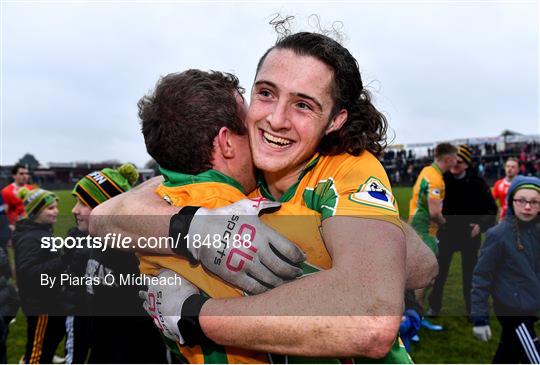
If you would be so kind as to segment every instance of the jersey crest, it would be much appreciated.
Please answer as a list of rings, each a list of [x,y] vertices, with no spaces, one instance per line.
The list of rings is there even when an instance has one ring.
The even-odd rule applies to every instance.
[[[379,178],[371,176],[359,188],[357,192],[349,196],[350,200],[359,204],[378,207],[381,208],[396,212],[393,195],[390,189],[383,184]]]

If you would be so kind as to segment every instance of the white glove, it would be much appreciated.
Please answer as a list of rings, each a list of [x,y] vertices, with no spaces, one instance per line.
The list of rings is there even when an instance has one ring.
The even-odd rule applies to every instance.
[[[476,338],[484,342],[486,342],[490,340],[492,335],[490,326],[488,325],[484,325],[482,326],[474,326],[473,329],[473,333]]]
[[[297,265],[305,260],[305,254],[294,244],[263,223],[257,216],[265,210],[274,210],[279,209],[280,203],[271,201],[264,199],[244,199],[224,207],[213,209],[187,207],[192,210],[197,209],[195,213],[191,216],[183,210],[171,219],[171,226],[170,235],[176,240],[179,234],[187,238],[178,249],[172,248],[177,254],[190,256],[191,261],[199,262],[207,269],[227,282],[234,285],[251,294],[257,294],[278,286],[301,275],[302,271]]]
[[[167,285],[149,285],[147,292],[143,291],[139,291],[139,297],[144,300],[143,306],[146,311],[153,319],[156,326],[166,337],[181,344],[185,343],[179,329],[178,323],[181,317],[182,307],[187,298],[195,294],[199,294],[199,290],[193,284],[181,277],[171,270],[164,269],[159,272],[158,279],[166,278]],[[180,281],[182,285],[172,285]]]

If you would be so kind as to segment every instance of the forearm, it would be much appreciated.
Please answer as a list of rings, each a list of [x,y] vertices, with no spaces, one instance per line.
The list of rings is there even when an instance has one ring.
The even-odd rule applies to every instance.
[[[241,348],[248,348],[255,351],[295,356],[316,357],[354,357],[381,358],[385,356],[396,337],[397,330],[401,316],[383,317],[373,316],[353,317],[331,316],[304,317],[300,316],[276,317],[262,316],[250,317],[243,316],[239,317],[205,317],[205,332],[214,331],[218,334],[220,326],[227,326],[232,333],[238,333],[238,338],[252,339],[247,341],[235,340],[230,336],[222,336],[218,335],[213,338],[215,342]],[[393,337],[380,337],[381,327],[396,327]],[[341,330],[331,330],[337,322],[341,325]],[[274,331],[277,327],[281,328],[279,332]],[[256,342],[252,336],[256,333]],[[321,327],[328,330],[321,331]]]
[[[218,344],[249,349],[258,351],[301,356],[362,356],[376,358],[385,356],[394,340],[398,330],[402,311],[401,304],[393,308],[383,305],[375,309],[376,302],[381,303],[381,293],[373,295],[374,300],[353,298],[344,293],[358,292],[354,280],[332,280],[334,276],[340,273],[329,271],[309,276],[272,290],[271,292],[251,297],[207,301],[203,307],[200,318],[201,327],[206,335]]]
[[[427,246],[416,232],[410,225],[403,223],[405,233],[405,237],[407,245],[407,257],[406,268],[407,270],[406,289],[419,289],[425,287],[431,283],[438,273],[438,263],[436,258],[432,251]]]
[[[428,201],[428,207],[430,219],[433,222],[439,225],[442,225],[446,223],[446,219],[444,217],[442,213],[442,200],[438,199],[429,198]]]

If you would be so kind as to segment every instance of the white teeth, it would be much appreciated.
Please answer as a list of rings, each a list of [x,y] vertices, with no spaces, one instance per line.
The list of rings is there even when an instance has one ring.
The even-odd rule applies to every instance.
[[[291,144],[293,142],[292,141],[279,137],[274,136],[266,132],[263,132],[263,137],[267,140],[265,141],[269,142],[273,144],[276,144],[283,147]]]

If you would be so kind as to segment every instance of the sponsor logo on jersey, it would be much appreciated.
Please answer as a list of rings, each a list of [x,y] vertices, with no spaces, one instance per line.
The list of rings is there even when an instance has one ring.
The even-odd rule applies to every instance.
[[[396,212],[394,204],[394,198],[390,189],[385,186],[377,177],[371,177],[366,180],[366,182],[360,186],[359,190],[355,193],[350,195],[350,200],[360,204],[378,207]]]
[[[432,191],[432,195],[439,196],[440,196],[440,190],[436,188],[435,187]]]

